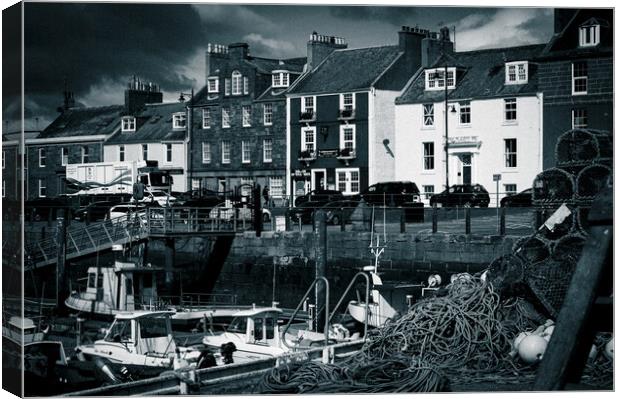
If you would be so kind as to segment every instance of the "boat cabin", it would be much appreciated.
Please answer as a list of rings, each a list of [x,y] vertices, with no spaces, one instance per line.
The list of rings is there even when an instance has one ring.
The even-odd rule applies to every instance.
[[[256,308],[244,310],[235,313],[234,317],[227,329],[227,333],[235,333],[244,335],[244,342],[248,344],[256,344],[274,347],[279,346],[280,339],[278,325],[278,320],[281,316],[282,310],[278,308],[273,307],[269,308]]]
[[[150,357],[157,357],[168,358],[174,355],[176,348],[172,333],[170,315],[174,312],[161,312],[139,311],[128,313],[118,313],[102,341],[97,341],[95,345],[99,344],[108,347],[116,347],[121,350],[133,354],[142,355],[146,355]]]
[[[23,318],[15,316],[12,316],[3,328],[3,334],[4,336],[14,340],[21,344],[25,344],[33,342],[44,340],[44,333],[40,331],[32,319],[28,318]]]

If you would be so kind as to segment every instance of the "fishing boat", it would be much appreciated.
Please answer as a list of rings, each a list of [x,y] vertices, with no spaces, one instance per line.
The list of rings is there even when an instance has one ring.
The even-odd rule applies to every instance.
[[[191,363],[196,361],[201,352],[188,348],[177,347],[172,333],[170,317],[174,312],[166,311],[135,311],[116,314],[114,320],[106,332],[104,338],[91,344],[80,345],[75,349],[79,359],[83,361],[97,362],[113,381],[119,375],[128,374],[137,379],[156,376],[164,371],[172,369],[174,356],[178,353],[181,358]]]

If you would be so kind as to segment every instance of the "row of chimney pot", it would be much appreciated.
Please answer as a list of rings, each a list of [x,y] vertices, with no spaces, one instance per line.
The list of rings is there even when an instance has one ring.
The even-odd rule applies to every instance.
[[[207,52],[210,53],[228,54],[228,46],[219,44],[213,44],[209,43],[207,47]]]

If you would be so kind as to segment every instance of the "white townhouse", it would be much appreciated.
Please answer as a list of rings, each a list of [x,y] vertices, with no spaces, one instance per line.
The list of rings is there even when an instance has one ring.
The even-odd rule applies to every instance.
[[[490,206],[495,206],[496,183],[492,175],[502,174],[499,186],[500,198],[530,188],[535,177],[542,169],[543,119],[543,98],[537,87],[537,65],[531,61],[543,50],[544,45],[521,46],[445,54],[429,67],[419,71],[411,80],[400,97],[396,99],[395,124],[395,176],[397,180],[410,180],[415,182],[423,193],[422,198],[428,205],[431,194],[444,191],[446,183],[446,156],[448,164],[448,181],[450,186],[457,184],[482,184],[491,196]],[[447,112],[447,133],[446,128],[446,108]]]

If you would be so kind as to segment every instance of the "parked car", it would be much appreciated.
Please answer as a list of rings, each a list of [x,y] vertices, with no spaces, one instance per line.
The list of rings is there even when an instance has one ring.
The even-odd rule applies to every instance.
[[[475,207],[473,206],[488,207],[490,200],[487,190],[481,184],[475,184],[473,185],[454,185],[440,193],[431,196],[429,201],[431,206],[445,207],[466,206]]]
[[[392,182],[383,182],[374,184],[370,186],[360,194],[361,198],[370,205],[402,206],[409,203],[420,203],[420,191],[415,183],[408,181],[394,181]]]
[[[74,220],[81,221],[85,221],[89,218],[90,221],[95,221],[104,220],[111,208],[118,204],[118,202],[110,201],[97,201],[85,206],[79,208],[75,211],[74,216]]]
[[[136,214],[145,221],[146,215],[147,205],[143,203],[124,203],[122,204],[116,205],[109,209],[107,218],[111,220],[115,224],[127,221],[132,214]]]
[[[339,200],[343,198],[343,194],[337,190],[317,189],[311,191],[304,195],[300,196],[295,199],[294,204],[296,207],[306,202],[311,201],[322,201],[324,205],[329,202]]]
[[[144,197],[140,202],[148,203],[149,202],[153,203],[157,203],[158,205],[163,207],[167,206],[172,205],[176,202],[176,197],[169,195],[165,192],[161,190],[145,190]]]
[[[287,212],[289,219],[294,223],[298,223],[301,219],[301,223],[304,224],[312,223],[313,219],[313,215],[316,210],[323,207],[326,203],[322,200],[320,201],[308,201],[303,203],[298,206],[289,209]]]
[[[350,222],[351,216],[359,204],[359,200],[349,199],[344,199],[346,200],[335,201],[328,203],[321,208],[327,211],[327,223],[330,223],[336,225],[340,224],[344,219],[345,224],[346,223]]]
[[[35,220],[33,221],[47,220],[50,216],[54,219],[60,215],[59,211],[68,209],[68,206],[65,202],[55,198],[35,198],[37,199],[29,200],[24,202],[25,214],[25,220]]]
[[[507,196],[501,199],[500,203],[501,207],[532,207],[532,188],[524,190],[519,193]]]

